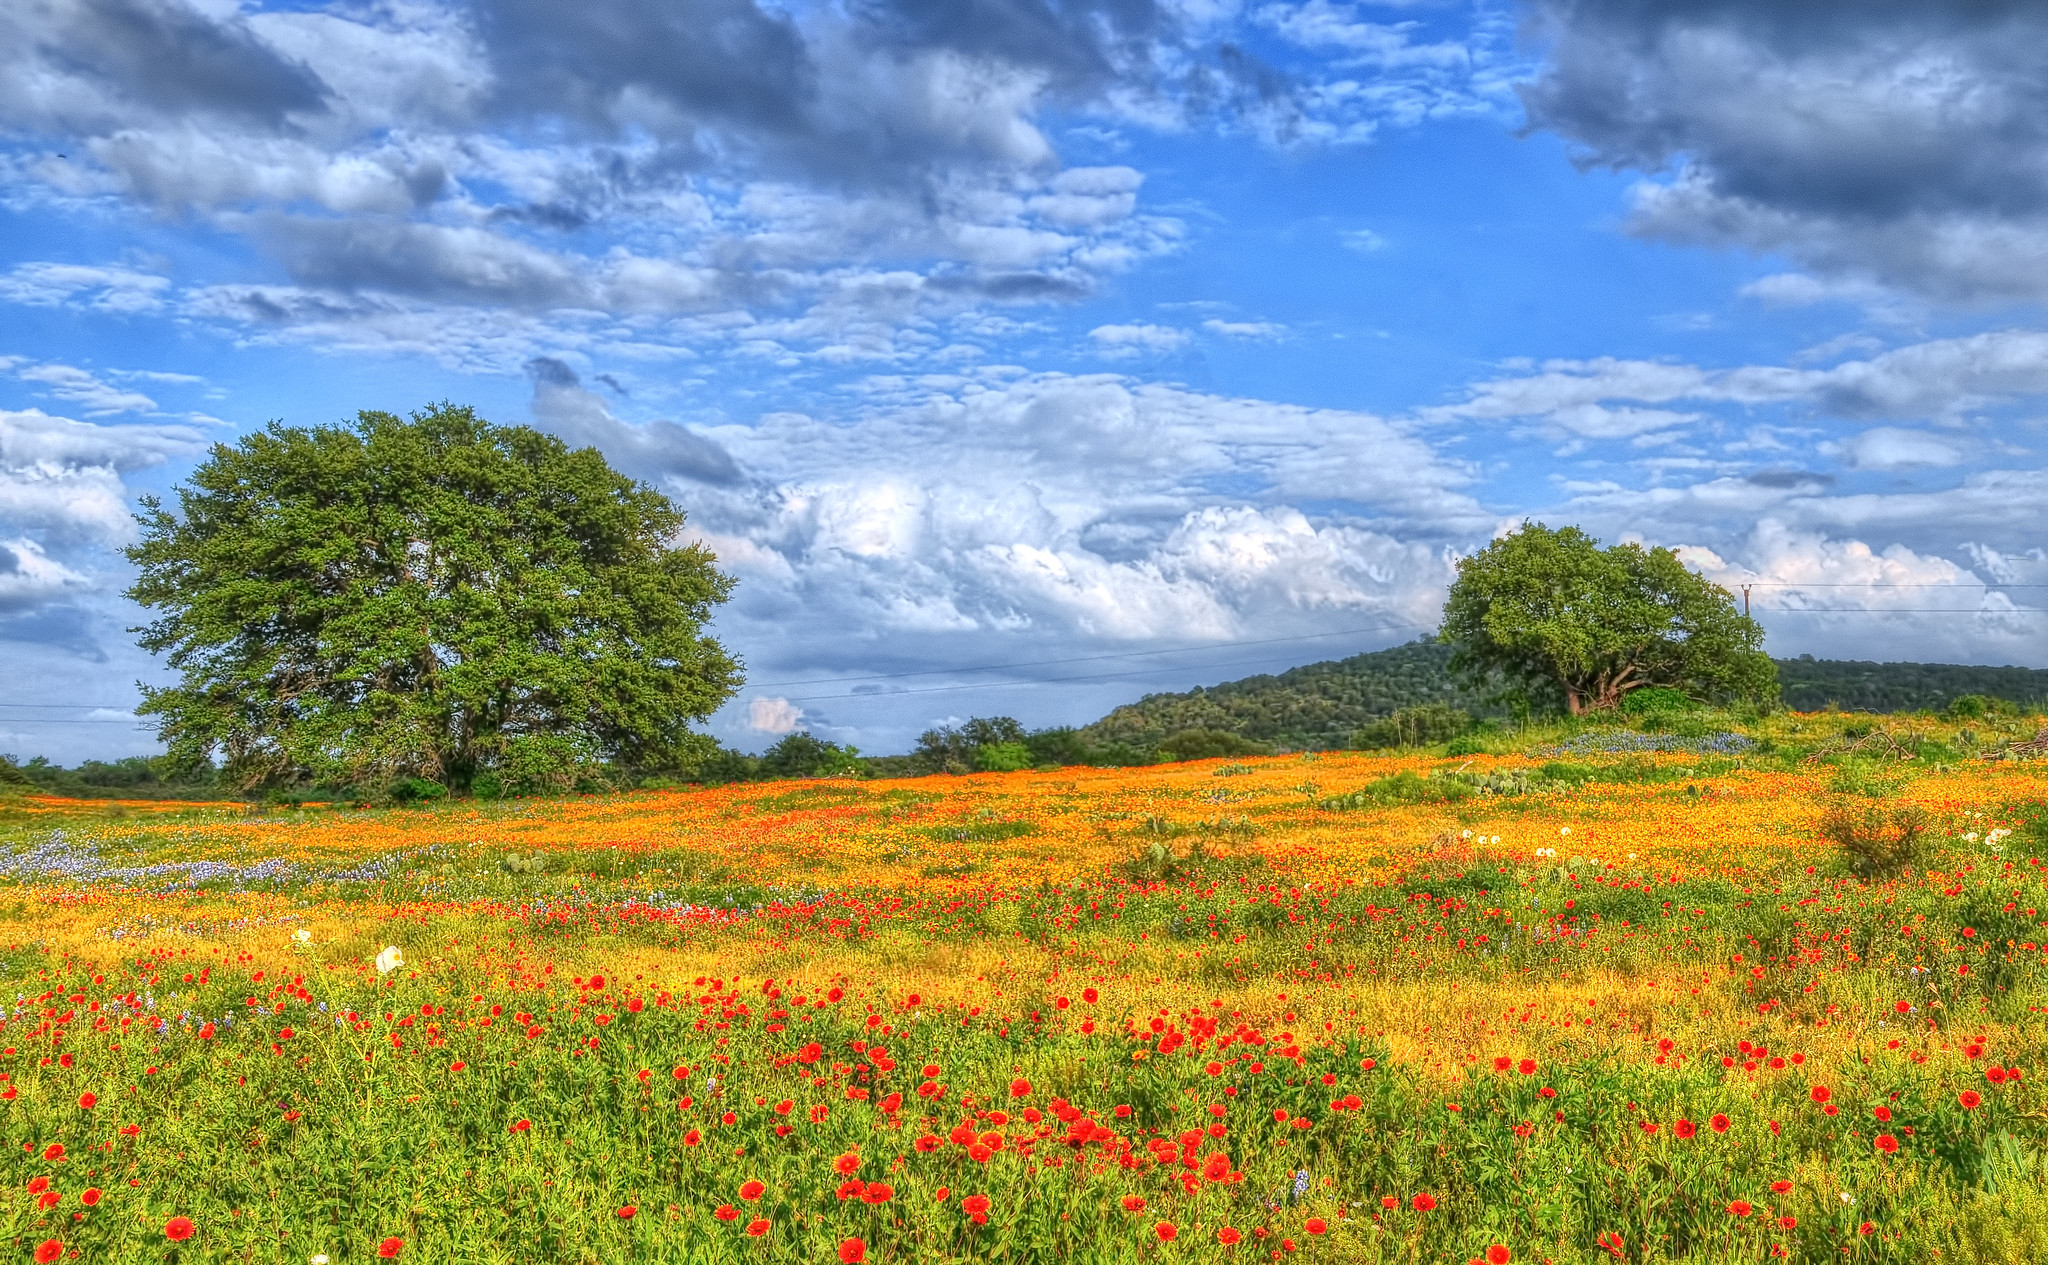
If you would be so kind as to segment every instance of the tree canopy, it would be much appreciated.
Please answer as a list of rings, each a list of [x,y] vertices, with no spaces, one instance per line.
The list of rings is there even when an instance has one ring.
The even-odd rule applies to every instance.
[[[469,408],[442,403],[410,417],[367,411],[346,425],[299,428],[276,422],[233,445],[218,445],[176,494],[177,511],[145,498],[141,542],[127,552],[141,571],[129,595],[159,616],[139,631],[141,644],[182,674],[176,687],[144,689],[145,703],[172,755],[191,764],[215,759],[235,786],[312,783],[344,786],[422,777],[456,788],[561,788],[601,764],[668,767],[693,762],[712,748],[692,727],[735,692],[741,668],[702,627],[733,584],[703,547],[676,544],[685,516],[665,496],[614,471],[601,456],[528,428],[492,426]]]
[[[1776,668],[1762,652],[1762,627],[1734,609],[1732,594],[1688,569],[1672,550],[1625,543],[1606,548],[1574,526],[1554,530],[1526,521],[1523,527],[1459,562],[1438,635],[1453,646],[1452,669],[1468,677],[1503,681],[1511,688],[1561,691],[1571,713],[1615,707],[1630,690],[1654,686],[1679,689],[1696,698],[1763,697],[1775,692]]]

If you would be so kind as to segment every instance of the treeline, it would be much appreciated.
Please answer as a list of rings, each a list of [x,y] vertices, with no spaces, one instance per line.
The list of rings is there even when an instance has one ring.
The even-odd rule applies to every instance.
[[[1073,766],[1126,767],[1182,760],[1259,755],[1285,751],[1411,747],[1447,742],[1500,723],[1505,711],[1460,685],[1448,671],[1450,648],[1431,641],[1420,642],[1183,692],[1150,695],[1085,726],[1027,730],[1011,717],[980,718],[927,730],[908,754],[872,756],[799,730],[757,756],[722,747],[686,768],[593,770],[572,788],[583,792],[814,777],[898,777]],[[1795,710],[1928,711],[1971,717],[2002,703],[2031,709],[2048,705],[2048,669],[1820,660],[1803,657],[1777,661],[1782,704]],[[86,762],[75,769],[0,756],[0,790],[83,797],[197,799],[242,797],[210,768],[180,769],[163,757]],[[435,783],[412,779],[388,787],[308,787],[266,795],[283,801],[433,799],[448,792]],[[1638,715],[1671,691],[1649,691],[1630,696],[1623,711]]]
[[[164,757],[130,757],[109,762],[89,759],[74,769],[56,765],[39,756],[23,762],[10,755],[0,754],[0,790],[68,797],[204,800],[236,796],[221,786],[214,768],[180,769]]]
[[[2002,700],[2027,707],[2048,705],[2048,669],[1915,663],[1821,660],[1803,656],[1777,661],[1781,699],[1786,707],[1800,711],[1836,709],[1881,712],[1946,711],[1958,700],[1972,696]]]
[[[801,731],[786,736],[759,757],[723,748],[694,768],[642,779],[642,787],[722,783],[795,777],[894,777],[1012,771],[1074,766],[1129,767],[1173,761],[1270,754],[1277,748],[1226,731],[1195,729],[1172,732],[1145,746],[1094,739],[1083,730],[1065,726],[1028,731],[1013,717],[989,717],[924,731],[911,754],[863,757],[855,747],[832,743]]]

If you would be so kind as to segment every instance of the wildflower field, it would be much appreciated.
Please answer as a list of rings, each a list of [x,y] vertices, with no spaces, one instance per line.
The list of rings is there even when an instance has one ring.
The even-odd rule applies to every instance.
[[[1483,750],[1324,755],[863,782],[835,780],[382,810],[0,799],[1,1257],[27,1261],[1121,1262],[1128,1261],[2036,1261],[2048,1259],[2048,759],[1985,759],[1998,735],[1944,723],[1805,714],[1680,735],[1602,728],[1498,736]]]

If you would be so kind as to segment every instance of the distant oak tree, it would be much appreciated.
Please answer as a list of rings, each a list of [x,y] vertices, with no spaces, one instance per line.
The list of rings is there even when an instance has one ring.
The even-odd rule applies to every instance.
[[[1632,690],[1655,686],[1680,690],[1695,698],[1770,697],[1776,693],[1776,667],[1762,651],[1763,629],[1735,608],[1731,593],[1686,568],[1673,550],[1626,543],[1606,548],[1574,526],[1556,530],[1527,523],[1459,562],[1438,635],[1453,646],[1452,669],[1470,678],[1503,682],[1512,688],[1560,691],[1571,714],[1616,707]]]
[[[678,543],[685,515],[658,491],[615,472],[601,455],[528,428],[491,425],[468,408],[442,403],[409,417],[364,411],[350,424],[303,428],[274,423],[232,445],[219,445],[176,493],[177,511],[145,498],[141,542],[127,551],[141,571],[129,595],[159,617],[136,632],[182,676],[177,686],[145,689],[144,705],[174,757],[191,764],[215,760],[233,785],[360,785],[423,777],[457,789],[562,789],[601,766],[674,767],[701,760],[714,746],[692,728],[738,688],[741,668],[702,628],[733,584],[703,547]]]

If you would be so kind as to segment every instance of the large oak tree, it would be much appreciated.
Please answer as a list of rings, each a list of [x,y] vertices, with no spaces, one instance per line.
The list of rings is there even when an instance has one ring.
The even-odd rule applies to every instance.
[[[1452,670],[1526,689],[1560,690],[1571,714],[1614,707],[1629,691],[1652,686],[1678,689],[1699,698],[1764,697],[1776,693],[1776,667],[1762,651],[1763,629],[1734,608],[1732,594],[1688,569],[1672,550],[1626,543],[1606,548],[1574,526],[1554,531],[1540,524],[1528,523],[1461,561],[1448,597],[1439,636],[1454,646]]]
[[[711,747],[692,727],[735,692],[741,669],[702,626],[733,585],[704,548],[678,543],[685,516],[663,495],[612,470],[601,455],[528,428],[493,426],[467,408],[440,403],[409,418],[364,411],[352,424],[302,428],[275,423],[233,445],[219,445],[178,491],[176,512],[148,497],[131,557],[141,572],[129,595],[160,616],[137,632],[183,676],[173,688],[146,688],[144,707],[175,757],[218,761],[235,784],[361,784],[422,776],[461,789],[488,777],[514,788],[559,788],[604,762],[638,767],[688,765]]]

